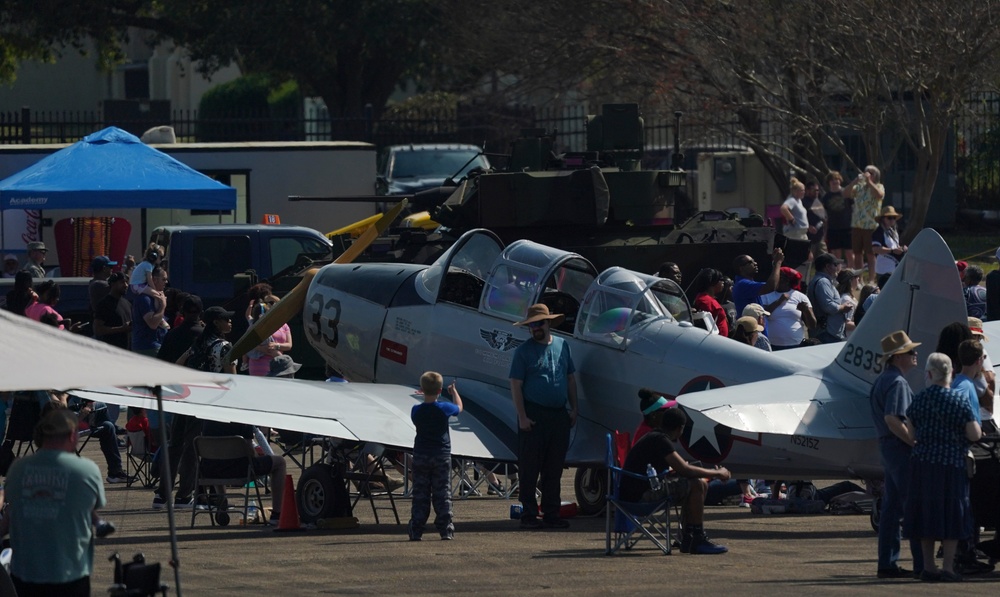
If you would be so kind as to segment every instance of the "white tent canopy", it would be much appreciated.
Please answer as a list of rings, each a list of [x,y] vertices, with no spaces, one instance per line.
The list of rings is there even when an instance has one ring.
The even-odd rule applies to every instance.
[[[200,372],[127,351],[96,340],[55,328],[0,309],[0,360],[3,370],[0,380],[0,391],[61,390],[100,386],[153,386],[183,383],[220,383],[229,380],[228,376]]]

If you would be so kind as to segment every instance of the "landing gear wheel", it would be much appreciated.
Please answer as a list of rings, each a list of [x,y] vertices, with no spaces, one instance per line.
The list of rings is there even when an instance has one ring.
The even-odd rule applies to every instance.
[[[870,523],[873,530],[878,533],[880,521],[880,514],[882,497],[881,496],[874,498],[870,515]]]
[[[305,470],[298,482],[296,496],[299,516],[302,522],[308,524],[316,523],[319,519],[335,517],[335,497],[337,493],[335,489],[335,481],[332,467],[325,464],[316,464]]]
[[[580,515],[596,515],[603,511],[606,503],[607,489],[607,472],[605,468],[600,466],[586,466],[577,468],[574,485],[578,507]]]
[[[231,521],[230,515],[225,511],[220,511],[214,514],[216,523],[224,527],[229,525]]]

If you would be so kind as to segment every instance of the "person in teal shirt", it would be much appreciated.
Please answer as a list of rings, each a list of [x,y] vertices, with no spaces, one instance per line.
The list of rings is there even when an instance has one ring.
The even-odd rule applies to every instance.
[[[12,554],[10,571],[18,596],[25,597],[37,595],[89,596],[93,557],[93,512],[107,504],[100,472],[95,462],[76,455],[77,423],[75,413],[60,408],[46,414],[35,429],[34,439],[39,451],[13,462],[7,477],[6,493]]]
[[[562,314],[551,314],[545,304],[537,304],[529,307],[526,319],[514,325],[529,327],[531,337],[517,348],[512,358],[510,373],[511,392],[517,415],[519,431],[519,496],[522,503],[521,529],[561,529],[569,527],[569,522],[559,517],[561,477],[569,442],[571,427],[575,424],[578,410],[575,371],[569,346],[563,338],[551,336],[551,328],[556,327],[565,319]],[[542,495],[541,512],[534,492],[540,481]]]
[[[968,400],[977,423],[982,425],[979,395],[974,380],[981,372],[984,358],[984,349],[982,343],[977,340],[964,340],[958,346],[958,360],[961,367],[961,372],[955,375],[950,386]]]

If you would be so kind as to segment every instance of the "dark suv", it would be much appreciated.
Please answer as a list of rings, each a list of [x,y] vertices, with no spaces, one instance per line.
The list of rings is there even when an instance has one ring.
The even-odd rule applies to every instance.
[[[479,147],[467,144],[411,144],[390,146],[383,149],[378,158],[376,189],[379,195],[407,195],[442,186],[450,177],[456,181],[475,168],[490,169],[490,163]]]

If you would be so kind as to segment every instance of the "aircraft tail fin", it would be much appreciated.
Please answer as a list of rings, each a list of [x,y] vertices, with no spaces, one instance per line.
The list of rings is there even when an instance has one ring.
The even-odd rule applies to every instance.
[[[931,229],[923,229],[911,244],[905,256],[854,332],[847,340],[831,367],[837,367],[870,384],[882,372],[881,353],[881,338],[895,331],[904,330],[913,341],[923,343],[918,350],[918,367],[907,376],[915,392],[923,387],[923,366],[927,356],[934,351],[938,337],[943,327],[955,321],[965,323],[967,315],[960,280],[951,251],[939,234]]]

